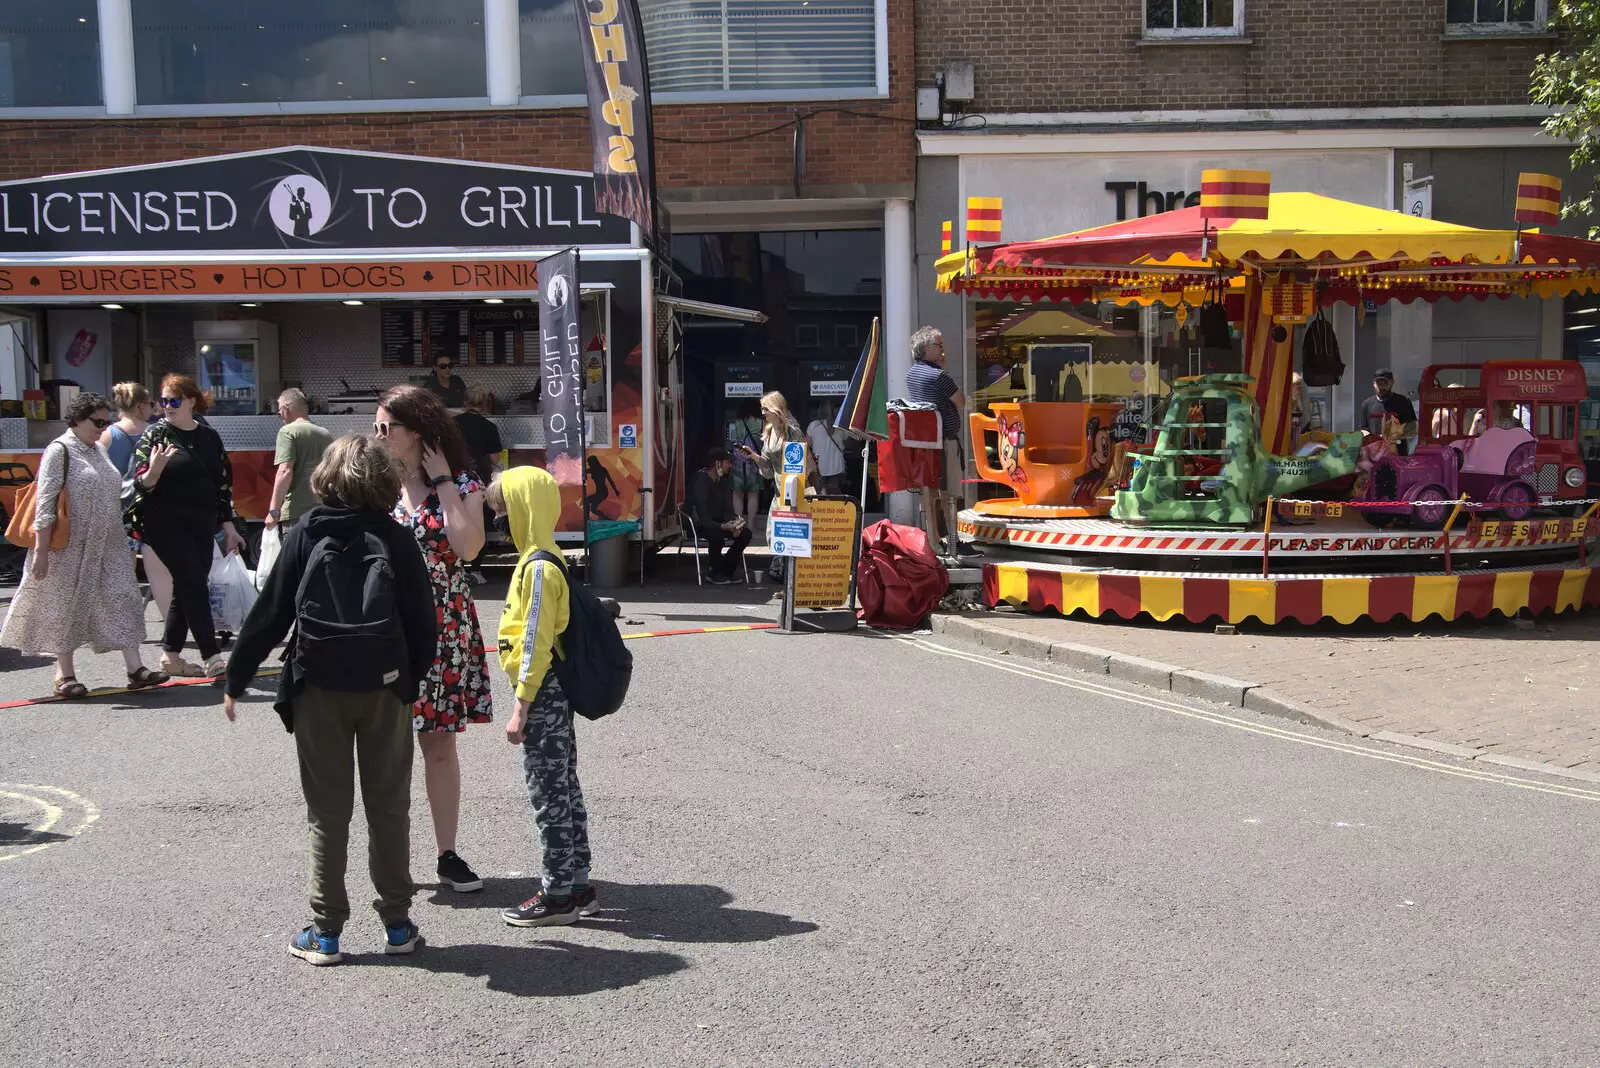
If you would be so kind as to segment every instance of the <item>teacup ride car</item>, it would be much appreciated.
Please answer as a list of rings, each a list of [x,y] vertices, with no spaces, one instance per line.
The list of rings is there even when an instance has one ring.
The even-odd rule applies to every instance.
[[[1114,452],[1114,425],[1124,406],[1115,403],[1023,402],[992,403],[993,416],[975,412],[969,416],[970,439],[978,473],[985,479],[1013,489],[1015,496],[978,501],[973,510],[986,516],[1049,519],[1103,517],[1110,511],[1110,498],[1103,495]]]
[[[1536,501],[1535,481],[1539,443],[1533,434],[1520,428],[1489,428],[1479,436],[1457,440],[1445,445],[1421,445],[1413,456],[1386,455],[1375,461],[1353,502],[1364,504],[1360,511],[1371,525],[1382,528],[1406,518],[1416,527],[1440,529],[1463,494],[1468,499],[1462,510],[1477,512],[1497,512],[1507,520],[1521,520],[1530,516]],[[1395,502],[1392,506],[1367,502]]]

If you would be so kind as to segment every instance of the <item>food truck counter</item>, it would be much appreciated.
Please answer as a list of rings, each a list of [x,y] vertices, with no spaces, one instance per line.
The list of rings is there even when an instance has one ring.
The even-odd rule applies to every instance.
[[[252,416],[211,416],[206,420],[219,434],[230,453],[273,450],[281,420],[275,415]],[[40,421],[12,418],[0,420],[0,451],[40,450],[65,431],[65,423],[57,420]],[[542,450],[545,446],[542,417],[536,415],[488,416],[498,429],[507,450]],[[373,422],[372,415],[312,415],[311,421],[326,428],[337,437],[353,433],[370,433]],[[589,445],[593,448],[611,447],[610,419],[608,412],[589,412],[587,421]]]

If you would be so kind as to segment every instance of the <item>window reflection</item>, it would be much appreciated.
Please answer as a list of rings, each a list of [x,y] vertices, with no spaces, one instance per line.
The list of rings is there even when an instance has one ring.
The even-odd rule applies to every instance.
[[[133,0],[135,51],[139,100],[142,105],[484,97],[486,93],[482,4],[431,0],[227,0]]]
[[[51,107],[97,105],[102,102],[99,65],[97,4],[92,0],[3,0],[0,4],[0,107]]]
[[[521,92],[523,96],[582,95],[585,91],[580,44],[572,0],[519,0],[519,24],[521,47]]]

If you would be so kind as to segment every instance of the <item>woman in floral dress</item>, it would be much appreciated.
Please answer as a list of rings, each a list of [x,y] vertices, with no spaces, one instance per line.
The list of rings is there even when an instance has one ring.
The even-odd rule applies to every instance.
[[[470,723],[486,723],[492,719],[490,685],[485,666],[485,648],[465,566],[484,546],[483,487],[473,476],[469,452],[448,410],[436,396],[423,388],[407,385],[391,389],[381,397],[375,413],[374,432],[406,469],[401,498],[393,517],[417,536],[430,572],[439,623],[438,656],[421,688],[412,718],[424,764],[426,787],[439,855],[437,874],[459,892],[481,890],[482,881],[456,852],[460,794],[460,768],[455,736]]]

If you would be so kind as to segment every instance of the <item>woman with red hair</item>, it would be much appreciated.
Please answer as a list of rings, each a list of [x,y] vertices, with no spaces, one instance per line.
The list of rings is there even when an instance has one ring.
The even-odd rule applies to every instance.
[[[166,418],[141,435],[129,469],[135,480],[135,495],[126,517],[135,537],[151,549],[171,573],[173,601],[166,614],[161,669],[169,675],[219,677],[226,669],[212,621],[209,593],[209,577],[216,535],[223,534],[225,552],[240,552],[245,543],[233,524],[232,469],[218,432],[195,418],[206,410],[210,401],[191,377],[173,374],[162,380],[159,402]],[[201,668],[182,660],[180,653],[191,632],[205,664]]]

